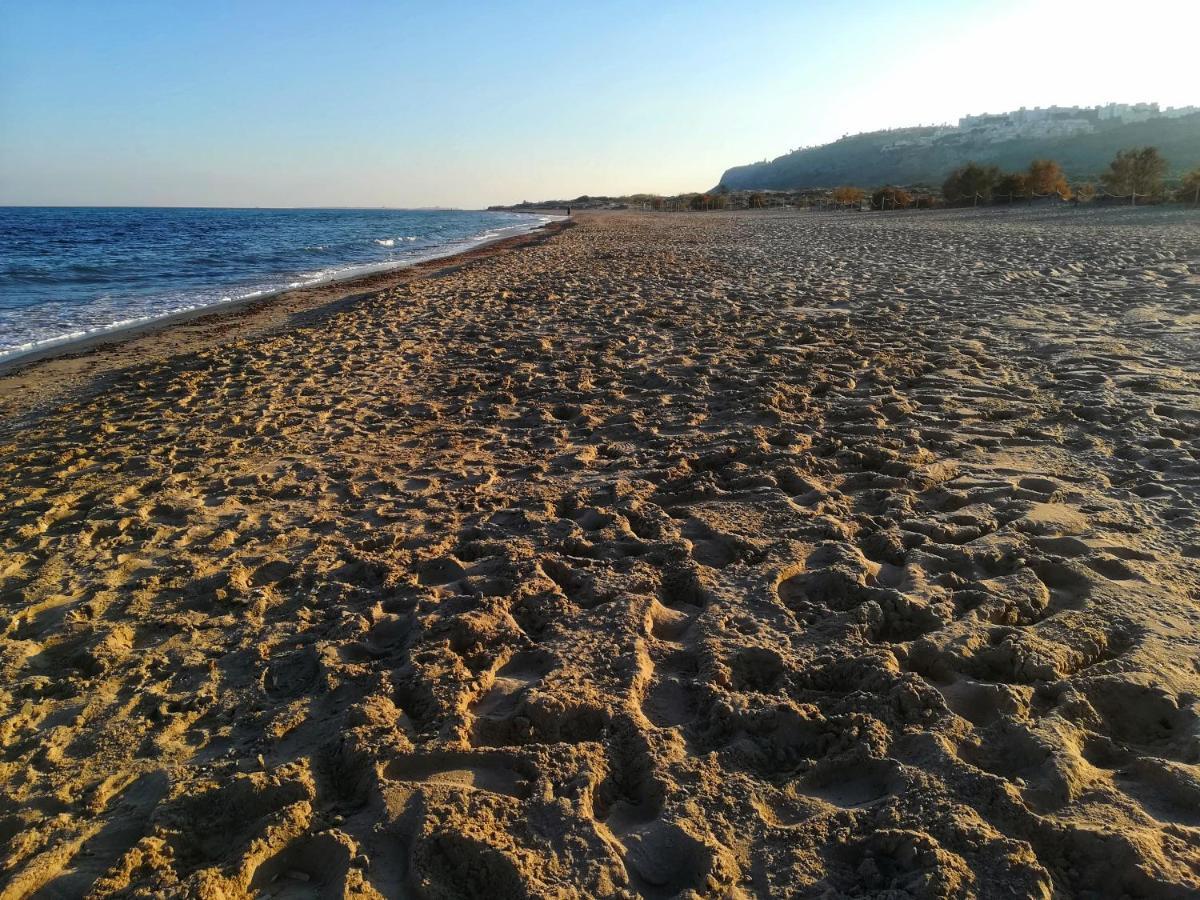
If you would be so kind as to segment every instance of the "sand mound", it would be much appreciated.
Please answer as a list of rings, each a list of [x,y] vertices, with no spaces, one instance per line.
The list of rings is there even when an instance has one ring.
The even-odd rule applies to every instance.
[[[1184,897],[1200,892],[1200,476],[1196,317],[1200,255],[1194,214],[1116,211],[1084,216],[1041,214],[594,216],[540,246],[475,260],[454,273],[401,286],[273,334],[124,369],[102,388],[11,423],[0,439],[0,849],[4,896],[521,897],[569,896]]]

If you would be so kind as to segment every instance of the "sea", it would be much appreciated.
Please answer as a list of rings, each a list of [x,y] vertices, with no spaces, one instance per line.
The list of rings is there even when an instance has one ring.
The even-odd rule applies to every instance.
[[[190,311],[399,267],[447,255],[542,226],[552,216],[488,211],[379,209],[265,209],[0,207],[0,363],[52,346]]]

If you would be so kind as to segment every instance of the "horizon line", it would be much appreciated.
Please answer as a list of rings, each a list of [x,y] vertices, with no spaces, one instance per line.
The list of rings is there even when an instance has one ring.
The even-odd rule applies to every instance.
[[[404,211],[490,211],[485,207],[436,206],[413,206],[315,205],[277,206],[265,205],[246,206],[232,205],[169,204],[125,204],[121,203],[107,204],[37,203],[0,203],[0,209],[39,208],[64,209],[207,209],[230,210],[379,210]]]

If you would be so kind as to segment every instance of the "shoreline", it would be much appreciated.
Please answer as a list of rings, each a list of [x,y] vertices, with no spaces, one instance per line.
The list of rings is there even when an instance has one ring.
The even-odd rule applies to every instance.
[[[513,225],[498,230],[507,234],[493,234],[491,229],[483,233],[492,237],[477,237],[451,243],[428,255],[405,260],[347,265],[342,272],[321,276],[304,282],[260,289],[239,297],[234,297],[169,313],[133,319],[80,334],[69,334],[40,340],[27,348],[0,354],[0,375],[6,371],[6,365],[39,359],[58,348],[70,348],[93,340],[113,336],[118,337],[136,329],[185,320],[190,316],[215,313],[259,300],[267,300],[288,292],[349,282],[413,267],[424,263],[452,257],[465,252],[525,234],[567,217],[541,213],[525,213],[549,220],[537,225]],[[291,277],[282,272],[275,277]]]
[[[466,247],[462,242],[446,245],[446,251],[436,251],[430,255],[408,260],[350,266],[344,274],[335,274],[300,284],[263,289],[247,295],[175,312],[138,319],[80,335],[66,335],[39,341],[36,346],[0,357],[0,377],[25,364],[53,357],[58,350],[70,351],[75,348],[101,343],[107,339],[120,340],[131,333],[185,321],[196,317],[240,309],[255,302],[273,299],[288,293],[354,282],[413,268],[428,263],[447,259],[533,232],[567,218],[564,214],[549,211],[525,213],[540,218],[550,217],[550,221],[514,232],[481,239]]]
[[[286,288],[162,316],[56,343],[0,361],[0,416],[6,418],[40,404],[51,385],[32,383],[62,380],[55,396],[80,386],[80,377],[87,378],[152,359],[178,355],[208,346],[207,338],[226,340],[262,333],[299,313],[316,313],[416,279],[437,275],[474,261],[541,241],[572,225],[564,215],[521,232],[484,240],[473,246],[376,271],[336,277],[295,288]],[[160,350],[174,339],[178,339],[165,355]],[[32,389],[40,396],[21,398]]]

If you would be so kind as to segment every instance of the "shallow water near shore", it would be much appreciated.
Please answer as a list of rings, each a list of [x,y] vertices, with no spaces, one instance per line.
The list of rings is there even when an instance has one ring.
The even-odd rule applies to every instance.
[[[0,361],[62,343],[188,311],[404,265],[458,251],[544,224],[551,217],[512,213],[449,210],[338,209],[4,208],[0,208]]]

